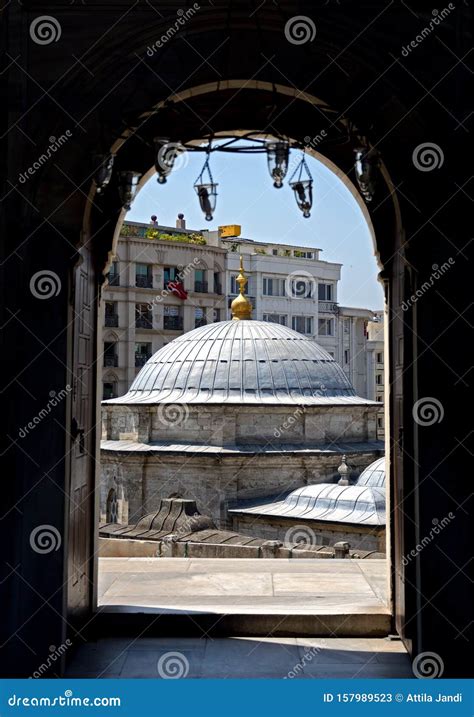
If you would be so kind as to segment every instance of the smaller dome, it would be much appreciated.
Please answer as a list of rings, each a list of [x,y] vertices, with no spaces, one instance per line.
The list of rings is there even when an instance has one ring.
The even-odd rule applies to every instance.
[[[386,500],[385,491],[385,456],[371,463],[362,473],[356,484],[347,486],[331,483],[321,483],[308,485],[294,490],[281,501],[265,503],[246,508],[234,509],[228,512],[287,518],[296,518],[300,520],[314,520],[339,523],[374,525],[385,525],[386,520],[385,511]]]
[[[355,485],[360,486],[381,487],[385,487],[385,479],[386,475],[385,470],[385,457],[378,459],[372,463],[366,468],[364,470],[359,477]]]
[[[356,485],[350,486],[341,486],[333,484],[316,484],[297,489],[290,494],[282,501],[262,504],[248,508],[230,509],[230,513],[298,519],[302,521],[311,520],[339,523],[347,523],[359,525],[385,525],[385,492],[382,488],[362,487]]]

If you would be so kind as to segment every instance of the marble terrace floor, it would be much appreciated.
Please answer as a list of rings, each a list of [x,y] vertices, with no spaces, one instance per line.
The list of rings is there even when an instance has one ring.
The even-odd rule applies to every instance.
[[[217,621],[230,614],[245,622],[251,616],[257,619],[272,616],[276,626],[290,614],[302,623],[316,626],[318,637],[300,634],[277,636],[260,625],[260,637],[141,637],[137,639],[121,636],[104,638],[81,646],[70,661],[66,676],[75,677],[167,679],[170,675],[185,678],[275,678],[279,679],[344,678],[412,678],[411,661],[401,642],[387,636],[390,618],[386,602],[386,562],[382,560],[212,560],[136,558],[101,558],[99,569],[99,608],[100,612],[153,613],[157,620],[166,620],[169,614],[212,614]]]
[[[236,614],[327,615],[349,614],[370,615],[375,622],[388,625],[390,614],[387,605],[387,564],[385,560],[283,559],[215,559],[153,558],[99,558],[98,604],[104,609],[132,611],[140,608],[165,613],[196,612]]]
[[[320,678],[413,678],[411,662],[400,641],[383,638],[234,638],[143,638],[136,640],[117,638],[104,639],[80,647],[69,666],[66,676],[74,678],[137,678],[166,679],[170,674],[188,679],[231,678],[315,679]]]

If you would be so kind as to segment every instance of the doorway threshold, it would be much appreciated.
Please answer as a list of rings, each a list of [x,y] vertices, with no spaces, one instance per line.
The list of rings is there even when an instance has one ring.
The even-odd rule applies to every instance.
[[[262,559],[114,558],[99,558],[98,608],[103,624],[119,622],[124,626],[124,621],[135,625],[156,623],[157,632],[173,630],[173,626],[198,625],[217,634],[264,635],[305,635],[351,637],[384,637],[391,630],[391,613],[387,603],[387,560]]]

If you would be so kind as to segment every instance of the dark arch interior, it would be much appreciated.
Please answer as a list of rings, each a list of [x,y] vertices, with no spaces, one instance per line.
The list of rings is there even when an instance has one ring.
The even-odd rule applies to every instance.
[[[379,150],[384,166],[370,211],[389,311],[390,379],[390,472],[394,626],[413,654],[431,650],[443,655],[446,676],[468,675],[470,661],[465,636],[472,628],[468,502],[472,494],[465,447],[470,433],[458,419],[472,378],[470,352],[455,347],[469,345],[465,314],[471,306],[472,174],[465,149],[474,118],[464,89],[472,86],[472,9],[461,3],[426,40],[403,53],[432,17],[430,10],[408,8],[405,3],[317,4],[310,2],[249,3],[215,2],[196,11],[178,37],[153,47],[175,22],[178,9],[192,6],[170,2],[157,13],[152,3],[103,2],[93,13],[85,6],[43,2],[42,13],[54,15],[62,29],[61,40],[47,47],[32,42],[27,30],[37,13],[36,4],[25,1],[4,9],[3,38],[11,60],[0,81],[11,106],[2,108],[3,159],[0,169],[4,210],[1,215],[5,403],[10,407],[14,435],[36,412],[27,396],[35,396],[35,407],[47,404],[49,392],[70,384],[73,389],[56,414],[43,422],[18,445],[9,439],[4,453],[5,475],[14,477],[5,485],[5,546],[3,563],[9,595],[2,627],[12,674],[32,674],[37,660],[13,635],[17,634],[41,655],[71,632],[78,640],[93,620],[95,482],[98,414],[97,379],[97,304],[121,209],[117,183],[117,170],[149,171],[155,135],[183,141],[241,127],[290,136],[301,142],[325,129],[337,141],[318,144],[318,149],[353,180],[353,145],[340,139],[349,128]],[[62,536],[62,547],[47,559],[31,551],[29,536],[38,524],[52,524]],[[100,198],[94,194],[92,181],[97,165],[96,155],[108,152],[117,147],[116,165],[110,185]],[[416,400],[432,395],[443,404],[444,420],[427,428],[412,418]],[[285,35],[286,23],[297,14],[312,18],[317,37],[304,45],[292,44]],[[46,268],[59,278],[59,292],[48,301],[40,301],[28,290],[33,275]],[[414,149],[430,141],[442,149],[443,163],[433,172],[420,172],[413,160]],[[449,510],[457,520],[405,567],[402,560]],[[421,300],[407,302],[450,256],[454,267]],[[33,167],[41,150],[61,135],[68,138],[52,160]],[[224,84],[233,79],[295,88],[295,99],[266,85],[228,89]],[[209,92],[175,102],[181,91],[208,84]],[[327,104],[317,108],[305,100],[306,92]]]

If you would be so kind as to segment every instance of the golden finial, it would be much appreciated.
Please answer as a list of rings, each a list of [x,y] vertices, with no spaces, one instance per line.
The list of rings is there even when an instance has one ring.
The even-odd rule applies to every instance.
[[[252,306],[250,301],[246,298],[244,293],[247,282],[247,279],[244,272],[243,261],[242,255],[240,255],[240,270],[238,276],[236,277],[236,281],[239,286],[239,295],[231,303],[232,320],[246,320],[251,319]]]

